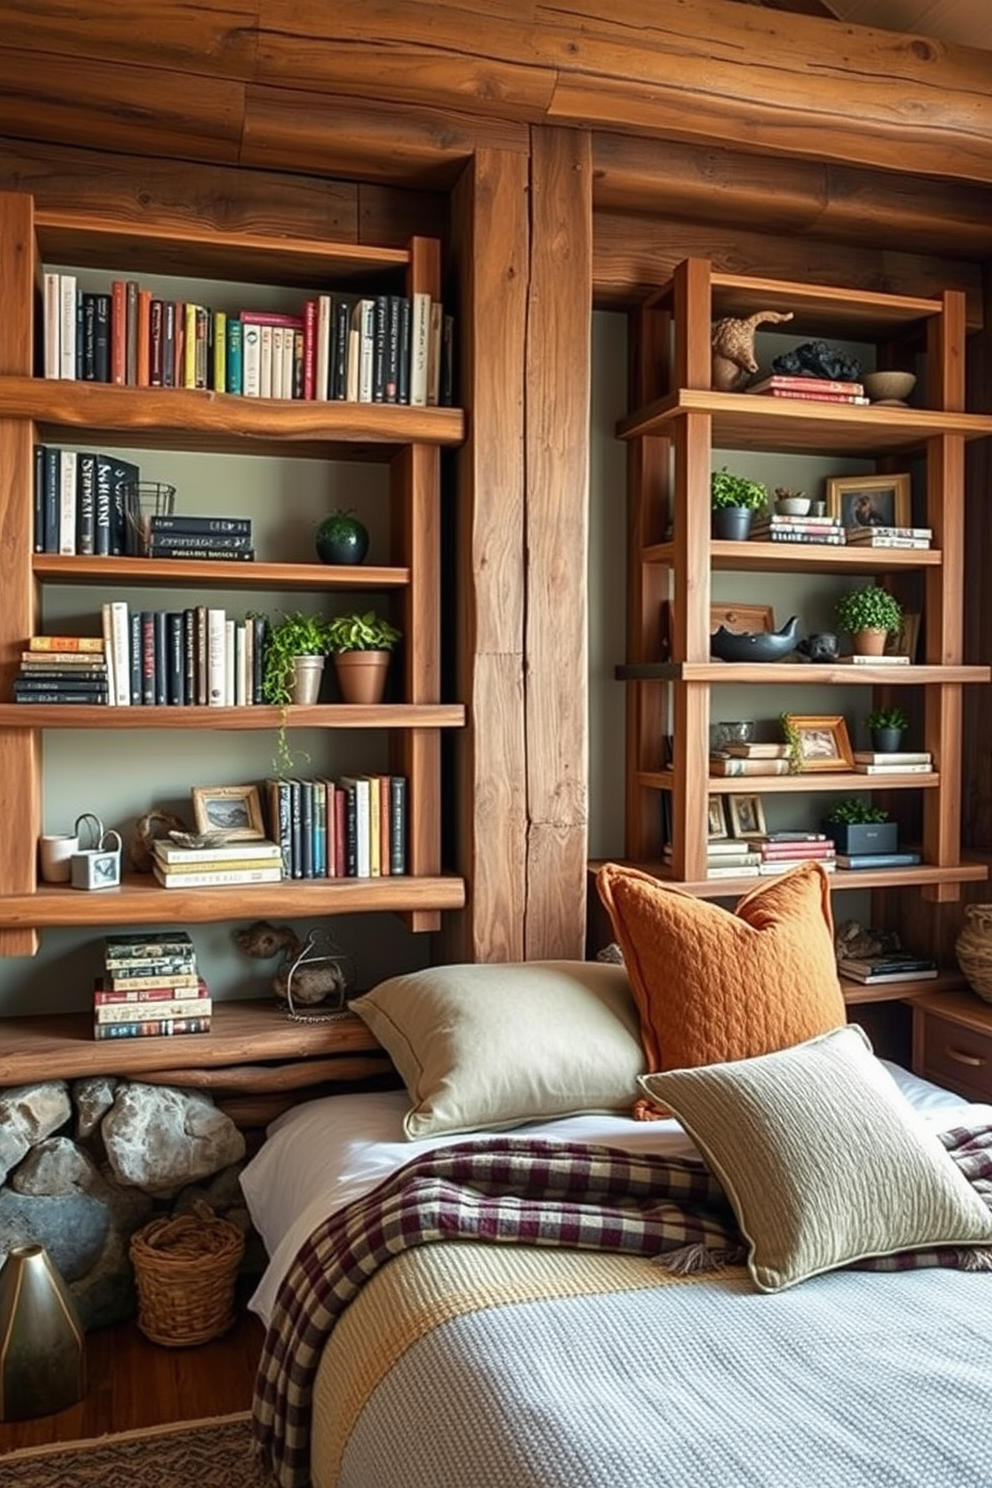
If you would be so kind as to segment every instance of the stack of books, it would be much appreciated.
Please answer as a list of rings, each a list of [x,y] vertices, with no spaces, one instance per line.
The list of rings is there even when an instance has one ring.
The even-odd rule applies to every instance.
[[[150,932],[120,933],[104,939],[104,975],[97,980],[94,995],[94,1037],[98,1040],[135,1037],[174,1036],[209,1032],[211,1024],[212,1004],[205,981],[198,974],[195,951],[188,933],[177,929]]]
[[[929,751],[900,751],[886,752],[870,750],[854,752],[854,768],[857,772],[874,775],[881,774],[929,773],[933,770],[932,756]]]
[[[261,884],[278,882],[284,877],[280,847],[273,841],[266,839],[230,842],[215,846],[199,847],[183,847],[167,839],[156,839],[152,845],[152,867],[157,880],[164,888],[191,888],[209,886]]]
[[[876,548],[898,548],[925,549],[931,547],[932,529],[907,526],[859,526],[845,528],[845,538],[848,545]]]
[[[856,854],[837,854],[836,862],[839,867],[850,870],[884,869],[913,866],[922,863],[922,854],[916,851],[898,849],[891,852]]]
[[[744,838],[729,838],[711,841],[707,845],[707,856],[706,879],[757,877],[759,872],[760,857]],[[671,843],[662,850],[666,861],[670,861],[672,856]]]
[[[759,873],[764,876],[783,872],[806,861],[817,861],[828,873],[836,868],[835,844],[822,832],[795,830],[749,835],[747,841],[752,850],[757,851],[759,858]]]
[[[709,762],[709,772],[711,776],[722,777],[762,776],[779,776],[790,774],[790,746],[786,743],[762,743],[731,744],[711,752]]]
[[[174,514],[155,514],[148,519],[149,533],[147,556],[159,559],[238,561],[254,561],[255,551],[252,545],[252,522],[248,517],[190,516]]]
[[[746,391],[750,393],[778,398],[839,403],[857,405],[868,405],[870,401],[861,382],[854,381],[785,374],[771,374],[749,385]]]
[[[863,958],[838,958],[838,970],[844,977],[866,984],[933,979],[938,975],[937,961],[925,956],[917,956],[909,952],[891,951]]]
[[[910,666],[911,659],[909,655],[904,653],[887,653],[877,654],[853,653],[836,658],[838,663],[855,666],[871,666],[875,667],[896,666]]]
[[[827,516],[789,516],[771,512],[752,522],[749,540],[765,542],[815,543],[835,545],[843,545],[845,541],[844,531],[838,519]]]
[[[27,649],[22,652],[19,672],[13,683],[13,699],[15,703],[44,704],[104,705],[108,703],[108,673],[102,637],[37,635],[29,639]]]

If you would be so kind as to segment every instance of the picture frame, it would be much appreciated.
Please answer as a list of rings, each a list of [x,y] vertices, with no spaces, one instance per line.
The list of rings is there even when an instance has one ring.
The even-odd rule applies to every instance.
[[[254,785],[194,787],[191,793],[196,830],[200,833],[222,832],[227,841],[254,840],[263,839],[266,835],[263,822],[259,789]]]
[[[885,655],[907,655],[911,663],[915,662],[918,648],[921,619],[920,613],[904,612],[899,630],[887,635],[884,651]]]
[[[729,797],[729,812],[732,835],[736,837],[763,835],[768,831],[761,797],[757,795],[734,794]]]
[[[724,794],[708,794],[708,840],[718,840],[728,838],[730,834],[729,829]]]
[[[844,715],[808,715],[786,714],[783,719],[789,743],[795,742],[796,752],[795,760],[799,773],[825,771],[854,770],[853,753]]]
[[[878,526],[892,527],[909,526],[911,521],[911,479],[908,473],[828,478],[826,482],[826,499],[827,515],[838,519],[843,527],[854,529]]]
[[[771,633],[775,628],[773,607],[769,605],[746,603],[730,602],[726,603],[710,603],[710,634],[722,626],[727,630],[737,634],[760,633]]]

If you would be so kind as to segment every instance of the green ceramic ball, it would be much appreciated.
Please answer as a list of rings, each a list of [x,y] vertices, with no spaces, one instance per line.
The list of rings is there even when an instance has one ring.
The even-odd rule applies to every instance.
[[[348,511],[338,511],[325,518],[318,527],[315,536],[316,553],[325,564],[359,565],[364,561],[369,547],[369,532],[365,526]]]

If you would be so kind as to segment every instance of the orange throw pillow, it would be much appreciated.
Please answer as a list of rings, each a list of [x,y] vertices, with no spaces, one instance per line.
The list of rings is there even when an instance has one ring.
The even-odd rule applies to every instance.
[[[763,884],[741,898],[732,912],[664,883],[639,870],[608,863],[597,873],[597,889],[610,915],[639,1012],[642,1042],[650,1072],[746,1059],[795,1045],[846,1023],[846,1011],[837,975],[828,877],[816,863],[803,864]]]

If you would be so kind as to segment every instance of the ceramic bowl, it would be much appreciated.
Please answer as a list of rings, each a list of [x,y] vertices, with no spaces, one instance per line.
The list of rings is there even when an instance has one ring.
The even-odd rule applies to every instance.
[[[807,497],[789,497],[776,499],[774,503],[775,510],[779,515],[804,516],[810,512],[811,500]]]
[[[719,660],[730,662],[775,662],[795,651],[798,637],[798,617],[792,617],[782,629],[776,632],[732,632],[722,625],[711,634],[710,643],[711,654]]]
[[[865,374],[861,379],[866,393],[873,403],[902,403],[909,397],[915,387],[916,379],[915,374],[899,371],[882,371]]]

